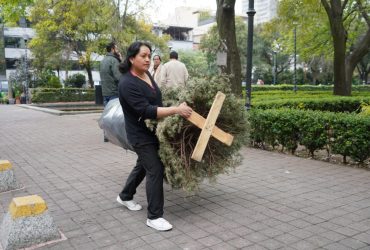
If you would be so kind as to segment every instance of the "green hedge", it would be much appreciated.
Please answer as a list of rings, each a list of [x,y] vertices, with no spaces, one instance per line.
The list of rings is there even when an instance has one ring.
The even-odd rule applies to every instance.
[[[95,93],[94,89],[69,88],[37,88],[32,90],[32,103],[42,103],[65,102],[69,102],[90,101],[95,101]]]
[[[264,91],[281,90],[290,91],[288,90],[293,90],[294,86],[295,85],[287,84],[281,84],[277,85],[252,85],[252,93],[255,91]],[[328,91],[332,91],[333,89],[333,85],[297,85],[298,92],[301,91]],[[370,85],[352,85],[352,91],[370,91]]]
[[[272,109],[268,110],[252,109],[250,112],[251,142],[263,147],[268,146],[274,147],[279,146],[294,153],[299,145],[303,145],[313,155],[316,150],[323,149],[327,149],[329,153],[341,154],[345,163],[348,155],[354,160],[361,163],[370,157],[370,117],[366,116],[351,114],[291,109]]]
[[[283,98],[270,100],[268,99],[265,100],[261,99],[252,103],[252,107],[260,109],[266,109],[283,108],[281,107],[298,109],[313,110],[327,111],[334,112],[353,112],[360,111],[361,104],[370,104],[370,96],[341,97],[335,96],[314,99],[316,98],[305,98],[285,99]]]

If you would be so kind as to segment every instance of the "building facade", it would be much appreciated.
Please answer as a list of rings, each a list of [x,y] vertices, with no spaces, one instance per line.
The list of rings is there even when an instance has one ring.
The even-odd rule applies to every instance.
[[[31,50],[27,48],[27,44],[37,35],[34,29],[26,27],[7,27],[0,24],[0,91],[5,92],[8,90],[8,81],[11,74],[15,72],[17,63],[22,57],[26,57],[29,65],[32,60],[32,54]],[[62,84],[67,77],[77,73],[84,74],[88,80],[86,71],[82,68],[78,62],[78,56],[72,53],[69,57],[72,63],[71,69],[67,71],[54,71],[55,75],[59,77]],[[100,80],[100,75],[97,69],[92,72],[94,81],[97,85]],[[102,60],[103,56],[98,55],[94,55],[94,60],[98,61]]]
[[[267,22],[276,17],[277,13],[277,6],[278,0],[257,0],[259,1],[254,1],[254,6],[256,13],[254,17],[254,24],[256,25]],[[249,0],[242,0],[242,12],[245,13],[249,10],[248,9]]]

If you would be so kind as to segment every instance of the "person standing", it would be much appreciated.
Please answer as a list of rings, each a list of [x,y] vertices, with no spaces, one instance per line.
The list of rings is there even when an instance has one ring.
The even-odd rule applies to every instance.
[[[123,189],[117,197],[117,202],[123,205],[132,211],[142,210],[142,206],[135,202],[133,198],[137,188],[146,176],[146,192],[148,205],[147,212],[147,218],[146,225],[160,231],[172,230],[172,226],[168,221],[163,218],[164,196],[163,186],[164,170],[163,164],[158,153],[159,147],[159,142],[155,132],[149,129],[145,123],[145,119],[158,119],[176,114],[185,117],[190,117],[192,110],[185,102],[177,106],[167,107],[162,107],[162,97],[160,89],[148,71],[150,65],[151,55],[151,46],[144,42],[136,41],[130,45],[127,51],[127,57],[120,66],[120,70],[123,75],[120,80],[118,89],[119,93],[119,99],[125,118],[125,126],[129,143],[133,146],[134,150],[138,157],[136,165],[129,175]]]
[[[118,98],[118,85],[121,74],[119,70],[119,65],[121,61],[121,56],[118,50],[117,46],[113,41],[106,46],[107,53],[103,59],[100,64],[100,74],[102,90],[104,108],[107,105],[109,101]],[[108,140],[104,133],[104,142],[108,142]]]
[[[150,73],[154,79],[158,86],[159,85],[161,84],[161,68],[162,70],[161,57],[158,55],[154,55],[153,60],[153,66],[150,67],[149,70]]]
[[[188,71],[184,63],[178,61],[178,53],[174,51],[173,50],[170,54],[170,61],[164,64],[162,69],[161,78],[161,86],[170,87],[185,86],[189,76]]]

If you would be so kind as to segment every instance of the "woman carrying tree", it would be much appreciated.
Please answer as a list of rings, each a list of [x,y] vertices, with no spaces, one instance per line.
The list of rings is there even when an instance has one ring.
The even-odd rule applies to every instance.
[[[126,58],[120,66],[120,70],[123,75],[120,80],[119,85],[119,98],[125,118],[125,126],[129,142],[133,147],[138,157],[136,165],[128,177],[125,185],[122,191],[117,198],[118,202],[133,211],[141,210],[142,206],[136,203],[133,199],[136,189],[146,176],[146,191],[148,206],[147,225],[159,231],[166,231],[172,229],[172,225],[162,217],[163,215],[164,200],[163,187],[164,167],[158,153],[159,147],[159,142],[154,131],[148,129],[145,123],[145,119],[158,119],[177,114],[186,118],[191,115],[192,109],[184,103],[178,106],[168,107],[162,107],[162,97],[161,92],[156,83],[148,71],[150,65],[151,55],[151,46],[144,42],[137,41],[131,44],[127,51]]]

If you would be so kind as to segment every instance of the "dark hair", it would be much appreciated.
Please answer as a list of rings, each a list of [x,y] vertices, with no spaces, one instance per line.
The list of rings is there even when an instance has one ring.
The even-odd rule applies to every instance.
[[[171,51],[170,54],[170,59],[178,59],[178,53],[175,51]]]
[[[128,47],[125,60],[119,65],[119,71],[123,74],[129,71],[132,65],[131,61],[130,60],[131,58],[136,56],[139,53],[141,46],[145,46],[149,48],[150,52],[152,52],[151,46],[148,43],[140,41],[137,41],[133,43]]]
[[[160,55],[157,54],[153,56],[153,60],[155,56],[156,57],[157,56],[158,57],[160,61],[162,61]]]
[[[111,52],[111,51],[116,45],[116,43],[114,42],[110,42],[106,47],[107,52]]]

